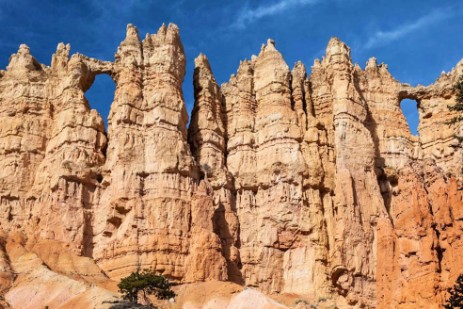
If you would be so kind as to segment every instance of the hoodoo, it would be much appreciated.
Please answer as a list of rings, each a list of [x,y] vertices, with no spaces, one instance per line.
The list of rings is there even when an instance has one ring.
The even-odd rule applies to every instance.
[[[178,284],[180,298],[211,281],[233,293],[250,286],[235,299],[257,298],[272,308],[284,308],[269,298],[282,299],[285,295],[337,308],[441,308],[446,292],[463,269],[463,194],[462,187],[463,148],[456,136],[463,135],[463,124],[448,122],[459,113],[447,108],[456,103],[455,84],[463,73],[463,60],[450,73],[443,73],[433,85],[413,87],[393,79],[386,65],[371,57],[364,69],[352,62],[349,47],[337,38],[330,39],[323,60],[316,59],[310,71],[299,61],[291,70],[270,39],[251,60],[243,60],[228,82],[219,87],[206,56],[201,54],[194,60],[194,104],[190,125],[182,91],[186,60],[177,25],[169,24],[141,40],[135,27],[128,24],[126,37],[117,50],[113,63],[77,54],[70,56],[70,45],[59,44],[49,67],[38,62],[23,44],[0,76],[0,308],[107,308],[117,296],[116,281],[139,269],[152,269]],[[109,74],[117,85],[106,129],[101,115],[89,107],[85,94],[98,74]],[[419,136],[411,135],[399,104],[406,98],[419,102]]]

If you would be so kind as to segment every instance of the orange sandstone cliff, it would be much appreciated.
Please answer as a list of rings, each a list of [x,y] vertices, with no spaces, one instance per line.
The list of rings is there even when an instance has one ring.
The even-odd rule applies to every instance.
[[[0,308],[109,308],[110,301],[118,298],[116,282],[137,269],[151,268],[181,285],[179,291],[188,291],[190,285],[226,282],[252,288],[242,292],[227,306],[238,309],[237,303],[252,303],[254,308],[285,308],[263,294],[277,298],[287,294],[302,300],[296,305],[329,303],[331,308],[439,308],[445,299],[446,291],[462,270],[463,229],[462,150],[455,136],[463,133],[462,125],[446,123],[456,115],[447,108],[455,102],[454,84],[463,72],[463,61],[431,85],[414,87],[393,79],[386,66],[371,58],[364,69],[352,63],[349,47],[335,37],[329,41],[324,59],[314,61],[310,75],[300,61],[291,70],[270,39],[257,56],[242,62],[226,84],[218,85],[205,55],[195,58],[194,82],[195,102],[189,126],[182,90],[186,60],[178,28],[172,24],[141,40],[135,27],[127,26],[127,35],[116,52],[114,62],[101,61],[78,54],[70,55],[70,45],[59,44],[49,67],[37,62],[25,44],[12,56],[6,70],[0,73]],[[106,131],[102,117],[89,107],[85,94],[98,74],[109,74],[117,85]],[[418,101],[420,121],[419,137],[411,135],[399,104],[406,97]],[[215,308],[226,308],[227,304],[218,302]]]

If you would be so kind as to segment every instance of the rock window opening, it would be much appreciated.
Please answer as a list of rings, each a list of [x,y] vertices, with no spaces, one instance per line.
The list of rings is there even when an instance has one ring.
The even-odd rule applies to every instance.
[[[100,74],[95,77],[95,80],[90,88],[85,94],[85,95],[92,109],[96,109],[102,117],[105,123],[105,127],[107,128],[109,111],[114,98],[115,89],[116,87],[114,82],[110,76],[106,74]]]
[[[406,120],[411,133],[411,134],[416,136],[419,135],[418,133],[419,117],[418,109],[418,105],[417,101],[410,99],[403,99],[400,104],[401,108]]]

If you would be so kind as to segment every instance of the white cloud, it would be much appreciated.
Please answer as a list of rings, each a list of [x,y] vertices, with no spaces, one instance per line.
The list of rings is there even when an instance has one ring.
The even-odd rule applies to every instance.
[[[237,17],[236,21],[231,26],[242,29],[248,24],[265,17],[275,15],[280,13],[286,10],[300,6],[315,4],[321,0],[280,0],[272,4],[262,5],[254,9],[250,9],[247,5],[243,8]]]
[[[415,21],[410,23],[404,24],[396,28],[389,31],[379,31],[374,34],[365,44],[364,48],[368,49],[379,46],[387,44],[405,36],[414,32],[432,25],[441,21],[446,18],[452,15],[448,10],[436,10],[431,13],[421,17]]]

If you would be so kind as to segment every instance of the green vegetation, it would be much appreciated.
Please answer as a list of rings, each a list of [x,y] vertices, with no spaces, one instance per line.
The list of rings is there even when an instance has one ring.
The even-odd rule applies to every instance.
[[[463,274],[461,274],[457,279],[456,283],[453,287],[448,289],[450,296],[449,298],[444,305],[444,308],[447,309],[459,308],[463,308]]]
[[[457,83],[455,84],[454,88],[456,92],[456,104],[452,106],[448,106],[448,109],[451,111],[463,112],[463,74],[459,79]],[[448,123],[449,124],[454,124],[463,121],[463,117],[462,115],[458,115],[451,119]],[[456,136],[457,140],[458,139],[459,143],[463,143],[463,137],[461,136]]]
[[[155,275],[152,271],[148,270],[144,270],[141,272],[134,272],[127,277],[121,279],[120,283],[118,284],[119,290],[123,295],[124,298],[132,303],[138,304],[138,298],[141,291],[146,301],[148,295],[155,295],[159,299],[169,299],[175,297],[175,293],[171,289],[172,284],[162,275]]]
[[[458,81],[455,86],[457,104],[450,108],[453,110],[463,111],[463,75],[461,75]]]

